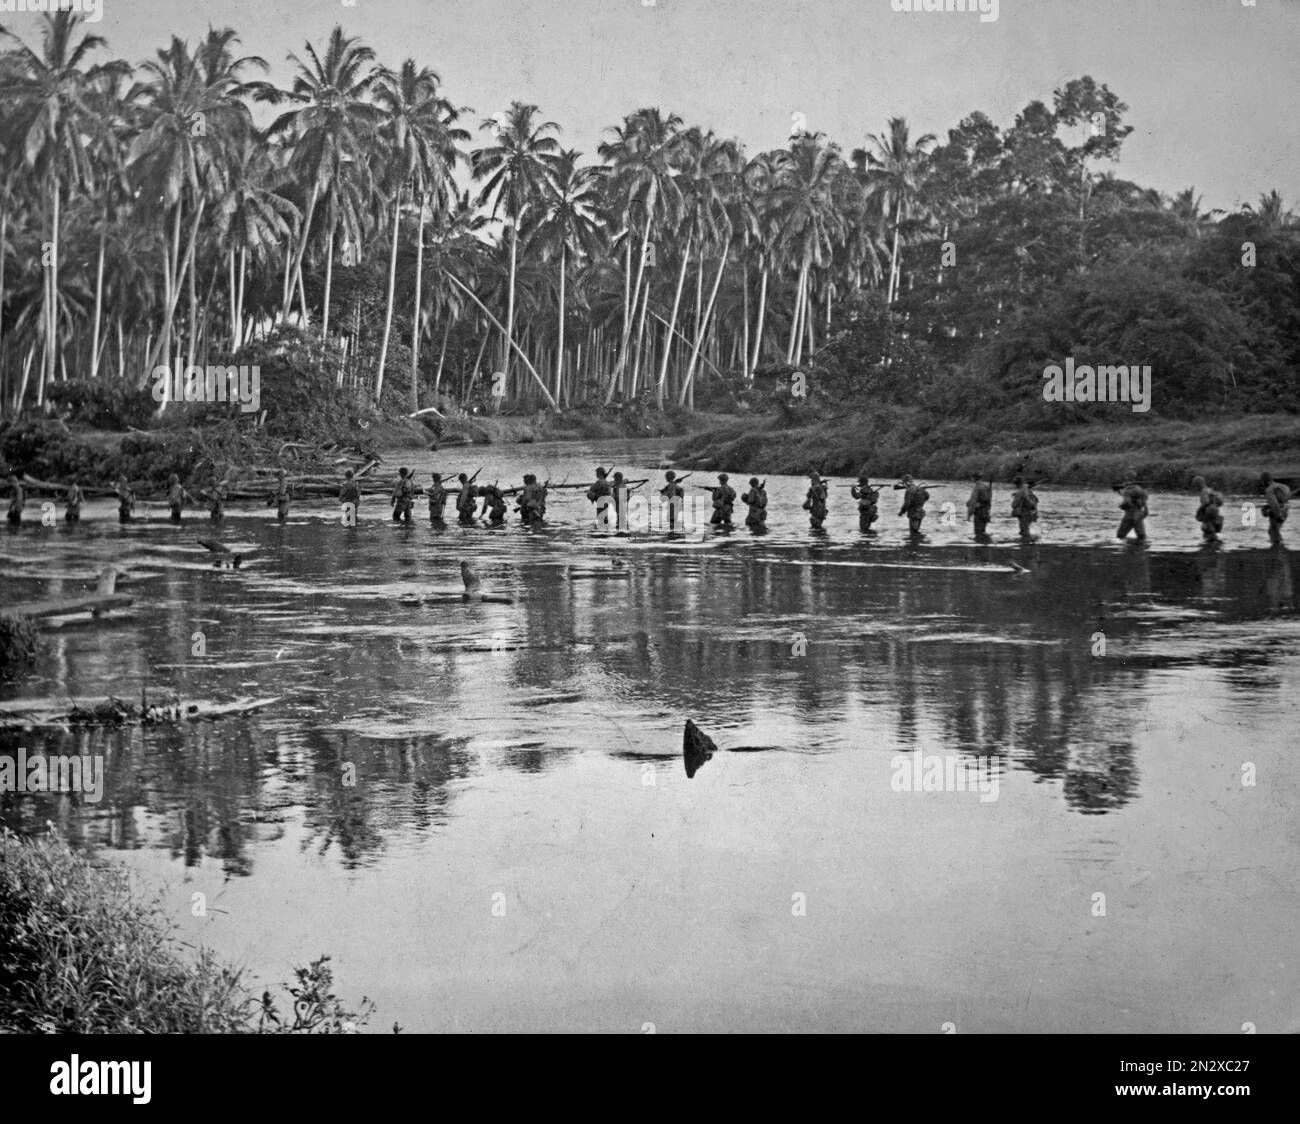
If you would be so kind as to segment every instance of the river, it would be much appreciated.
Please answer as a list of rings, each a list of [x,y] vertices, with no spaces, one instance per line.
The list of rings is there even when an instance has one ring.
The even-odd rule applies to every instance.
[[[809,533],[800,478],[770,478],[768,534],[598,535],[581,492],[553,493],[544,530],[431,528],[418,500],[414,526],[392,526],[384,498],[367,498],[358,527],[343,527],[333,502],[298,503],[283,527],[263,509],[231,509],[220,536],[249,555],[240,569],[216,569],[194,537],[211,533],[207,518],[118,524],[110,501],[88,504],[83,524],[0,534],[5,604],[83,591],[103,564],[116,563],[131,609],[53,629],[33,674],[0,687],[0,703],[175,692],[185,700],[280,696],[259,713],[169,728],[0,732],[0,751],[103,754],[108,776],[103,798],[11,793],[0,796],[0,823],[29,833],[52,821],[74,844],[126,862],[166,903],[187,940],[207,944],[271,985],[322,952],[332,955],[339,994],[378,1003],[373,1029],[664,1032],[747,1030],[1240,1032],[1298,1030],[1300,636],[1290,558],[1230,503],[1224,549],[1200,550],[1192,495],[1154,495],[1147,547],[1116,542],[1117,498],[1106,490],[1041,487],[1041,540],[1020,545],[1000,486],[991,546],[970,543],[963,484],[933,488],[926,542],[910,544],[887,492],[878,536],[861,536],[848,490],[834,488],[825,535]],[[601,463],[659,484],[667,441],[559,443],[393,455],[386,462],[517,483],[524,472],[581,482]],[[682,763],[682,730],[691,718],[720,748],[690,779]],[[460,602],[462,558],[513,604]]]

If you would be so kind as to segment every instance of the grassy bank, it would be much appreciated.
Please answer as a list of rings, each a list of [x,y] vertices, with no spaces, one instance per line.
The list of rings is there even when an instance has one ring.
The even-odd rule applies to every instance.
[[[283,1015],[270,992],[257,999],[246,982],[245,973],[202,949],[191,955],[157,899],[142,898],[124,871],[97,866],[71,850],[57,834],[27,840],[0,830],[0,1033],[338,1033],[360,1029],[374,1009],[365,999],[359,1011],[348,1011],[333,993],[327,956],[296,970],[294,983],[281,985],[289,1011]]]
[[[1007,481],[1021,468],[1052,483],[1107,484],[1122,478],[1137,478],[1161,487],[1184,488],[1199,473],[1218,486],[1236,492],[1253,492],[1261,470],[1281,476],[1300,476],[1300,419],[1282,415],[1249,415],[1206,423],[1155,418],[1129,423],[1086,424],[1045,432],[1000,431],[974,422],[931,422],[923,410],[887,406],[881,410],[795,425],[775,414],[690,435],[673,452],[673,461],[687,468],[762,474],[800,474],[813,469],[835,475],[898,476],[905,473],[928,478],[963,479],[982,472]]]
[[[0,613],[0,681],[14,677],[24,666],[33,662],[37,652],[38,632],[34,622],[30,618],[11,613]]]

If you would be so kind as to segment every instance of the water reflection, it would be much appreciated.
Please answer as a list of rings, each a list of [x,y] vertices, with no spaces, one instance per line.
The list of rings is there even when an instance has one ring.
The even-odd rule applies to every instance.
[[[86,696],[176,690],[185,698],[283,697],[266,712],[180,728],[0,732],[0,752],[103,753],[108,764],[105,797],[96,807],[69,796],[3,795],[0,820],[23,832],[54,822],[75,841],[114,849],[159,848],[188,866],[217,855],[231,877],[251,874],[259,842],[277,838],[287,815],[301,817],[308,852],[337,854],[349,868],[379,862],[388,847],[444,829],[465,786],[503,774],[538,774],[579,753],[603,753],[679,769],[681,721],[693,717],[705,731],[795,754],[899,752],[937,745],[1048,781],[1070,811],[1110,813],[1141,796],[1139,753],[1130,736],[1155,689],[1148,679],[1160,667],[1270,666],[1270,650],[1232,626],[1295,613],[1290,553],[1286,549],[1166,551],[1132,543],[1113,549],[1064,544],[901,544],[848,538],[808,542],[741,536],[703,542],[593,539],[581,525],[530,536],[515,528],[492,534],[364,524],[345,532],[321,518],[278,526],[235,517],[226,537],[258,547],[242,571],[215,571],[194,561],[185,536],[151,525],[131,538],[41,539],[31,581],[10,583],[15,596],[36,595],[36,571],[94,572],[94,556],[129,556],[135,610],[117,619],[54,632],[35,677],[1,695]],[[517,604],[403,605],[403,598],[457,590],[460,557],[472,558],[487,587],[514,594]],[[618,561],[628,579],[570,581],[568,566],[602,567]],[[204,632],[206,656],[193,655],[193,636]]]

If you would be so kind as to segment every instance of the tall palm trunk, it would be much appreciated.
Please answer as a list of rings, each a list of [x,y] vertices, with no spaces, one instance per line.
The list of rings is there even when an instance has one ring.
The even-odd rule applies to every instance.
[[[108,219],[108,209],[106,200],[103,212],[98,247],[92,337],[92,351],[90,369],[90,376],[92,380],[97,378],[100,358],[99,334],[102,318],[103,300],[103,279]]]
[[[541,390],[548,403],[553,410],[558,409],[555,401],[546,385],[539,375],[527,356],[519,346],[511,340],[511,346],[519,357]],[[488,321],[500,331],[504,332],[503,326],[471,290],[456,278],[448,273],[447,278],[459,289],[477,306]]]
[[[507,314],[504,332],[505,345],[502,369],[505,375],[504,386],[509,387],[510,361],[510,353],[513,342],[513,330],[515,303],[515,292],[517,269],[517,251],[518,235],[516,218],[512,219],[510,227],[511,233],[509,275],[507,302]]]
[[[51,229],[51,245],[52,257],[47,273],[47,300],[46,313],[47,335],[42,378],[38,388],[38,404],[42,404],[45,385],[54,381],[57,340],[60,214],[61,186],[57,174],[54,178],[54,192]]]
[[[7,243],[8,198],[7,191],[0,190],[0,310],[4,308],[5,298],[5,273],[7,261]],[[0,377],[3,377],[3,317],[0,315]],[[4,396],[0,393],[0,404]],[[15,409],[20,405],[15,402]]]
[[[892,304],[896,296],[896,278],[898,266],[898,257],[902,204],[902,195],[900,194],[897,201],[895,219],[895,227],[892,244],[890,274],[890,278],[887,293],[887,304]]]
[[[196,282],[197,262],[195,258],[191,257],[187,268],[188,314],[187,357],[187,369],[194,366],[197,340],[197,309]]]
[[[620,352],[605,395],[605,403],[607,406],[612,399],[620,378],[627,365],[629,346],[631,342],[632,321],[635,317],[645,269],[646,247],[648,243],[649,227],[648,223],[642,239],[642,250],[636,276],[636,282],[632,292],[632,300],[629,315],[625,319]],[[629,256],[631,244],[629,239]]]
[[[796,353],[796,347],[799,340],[802,323],[803,298],[807,281],[808,269],[808,262],[806,256],[801,265],[794,303],[790,337],[787,349],[786,363],[797,362]]]
[[[566,254],[567,246],[561,240],[559,274],[559,306],[557,332],[558,341],[557,348],[555,385],[554,396],[557,404],[563,400],[563,367],[565,343],[566,297]]]
[[[750,366],[751,376],[756,370],[761,353],[762,345],[769,271],[768,261],[764,256],[762,263],[759,303],[752,355]]]
[[[310,233],[311,226],[319,195],[319,183],[314,183],[308,207],[304,219],[298,244],[294,252],[291,266],[286,276],[282,293],[282,319],[287,320],[291,312],[295,284],[300,279],[303,258]]]
[[[693,407],[693,380],[697,362],[699,358],[704,338],[708,331],[722,277],[726,267],[730,244],[729,238],[723,247],[708,304],[702,322],[700,331],[697,335],[687,369],[684,382],[678,400],[678,406],[686,404],[689,395]]]
[[[672,344],[680,302],[691,254],[691,235],[689,231],[677,282],[672,309],[668,323],[668,334],[666,338],[662,363],[658,378],[656,395],[657,405],[662,409],[664,398],[667,372],[673,349]]]
[[[333,251],[335,236],[335,224],[331,221],[327,237],[326,258],[326,274],[323,298],[321,335],[323,340],[328,339],[332,291]]]
[[[438,394],[443,371],[449,335],[453,321],[452,317],[448,315],[444,331],[438,362],[433,390],[435,401]]]
[[[165,355],[170,359],[175,311],[181,294],[181,279],[185,274],[193,254],[206,201],[200,198],[195,214],[183,260],[177,262],[176,257],[179,252],[181,206],[178,201],[174,225],[172,263],[171,268],[165,271],[165,286],[168,291],[165,300],[163,329],[146,363],[144,373],[139,381],[141,386],[145,382],[160,356]]]
[[[374,386],[374,401],[378,404],[381,400],[385,366],[389,346],[395,293],[395,280],[402,196],[404,192],[404,185],[399,185],[399,191],[394,206],[393,228],[391,241],[388,283],[384,328],[378,365]]]
[[[411,409],[413,413],[419,410],[418,389],[418,376],[419,348],[421,333],[422,268],[423,254],[423,233],[425,222],[425,197],[422,191],[419,202],[418,209],[417,255],[414,293],[411,353]]]
[[[742,369],[742,377],[746,384],[749,380],[749,352],[750,324],[749,320],[750,298],[748,280],[748,259],[746,246],[742,255],[742,292],[743,296],[742,317],[742,336],[739,342],[739,356]],[[734,354],[730,363],[734,367],[736,358]]]

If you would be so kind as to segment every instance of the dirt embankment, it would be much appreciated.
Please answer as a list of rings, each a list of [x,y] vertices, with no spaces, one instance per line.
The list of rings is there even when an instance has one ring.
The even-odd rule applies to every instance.
[[[687,436],[673,451],[673,461],[683,467],[763,474],[799,474],[814,470],[839,475],[866,472],[874,476],[896,476],[906,473],[930,478],[967,479],[980,472],[1004,481],[1022,471],[1055,483],[1104,484],[1127,478],[1148,481],[1158,486],[1186,487],[1194,475],[1204,475],[1213,485],[1241,493],[1253,491],[1263,470],[1282,478],[1300,478],[1300,419],[1287,415],[1248,415],[1216,421],[1188,422],[1155,418],[1137,423],[1113,425],[1083,425],[1047,432],[1003,432],[973,422],[930,425],[920,411],[892,409],[799,426],[783,425],[777,416],[721,426]]]

